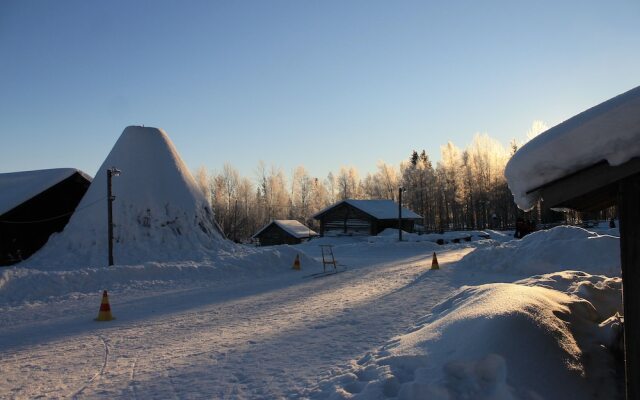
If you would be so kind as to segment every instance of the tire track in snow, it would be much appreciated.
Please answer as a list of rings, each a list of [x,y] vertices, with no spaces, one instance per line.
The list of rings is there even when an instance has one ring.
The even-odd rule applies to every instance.
[[[438,273],[428,272],[431,255],[423,255],[396,262],[385,262],[379,267],[351,271],[340,275],[341,279],[328,278],[253,296],[229,299],[191,312],[169,316],[145,327],[137,326],[140,337],[155,337],[155,343],[144,356],[152,367],[145,374],[156,382],[149,389],[158,393],[157,379],[163,379],[182,397],[189,397],[185,390],[226,398],[243,397],[270,398],[299,396],[307,385],[312,385],[329,372],[352,358],[386,341],[392,335],[413,324],[422,313],[415,314],[410,310],[427,308],[450,289],[446,283],[449,273],[446,269]],[[436,291],[415,298],[415,307],[406,307],[404,296],[407,289],[411,292],[427,289],[413,283],[425,274],[431,277],[423,282]],[[442,266],[461,257],[461,252],[441,257]],[[164,364],[172,365],[171,376],[166,375]],[[370,328],[378,328],[381,332],[371,333]],[[158,337],[150,330],[164,332]],[[222,358],[214,358],[217,352]]]
[[[79,395],[99,378],[103,376],[105,372],[108,363],[109,355],[109,347],[106,339],[102,335],[98,335],[102,342],[104,346],[104,354],[103,363],[100,370],[91,378],[79,389],[74,393],[71,396],[72,399],[77,400]]]
[[[130,385],[134,400],[138,400],[137,388],[137,384],[135,381],[135,373],[136,367],[139,357],[137,354],[136,356],[132,363],[130,375],[129,380],[130,378]]]

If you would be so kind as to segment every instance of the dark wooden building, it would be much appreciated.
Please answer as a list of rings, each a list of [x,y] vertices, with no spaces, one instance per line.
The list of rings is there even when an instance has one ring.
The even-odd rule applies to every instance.
[[[269,223],[259,230],[252,238],[257,241],[262,246],[287,244],[291,245],[298,244],[315,236],[319,236],[316,232],[296,220],[274,220]]]
[[[555,162],[571,166],[560,175],[529,189],[526,194],[534,199],[542,198],[550,207],[588,212],[604,209],[617,204],[620,224],[621,273],[623,282],[623,299],[626,382],[626,399],[640,400],[640,337],[638,333],[640,329],[640,147],[640,86],[575,116],[543,133],[538,143],[534,143],[533,149],[521,148],[525,153],[517,162],[526,166],[529,170],[538,172],[536,163],[547,163],[543,153],[558,152],[557,146],[572,146],[571,150],[583,158],[568,156],[569,160],[560,160]]]
[[[28,258],[45,244],[52,233],[62,231],[91,183],[91,177],[76,169],[50,169],[42,170],[8,173],[0,174],[0,265],[11,265]]]
[[[354,200],[348,199],[330,206],[314,215],[313,217],[320,222],[320,235],[369,235],[374,236],[388,228],[398,229],[399,219],[399,205],[391,200]],[[406,208],[402,208],[401,229],[407,232],[413,232],[416,221],[420,221],[423,217]]]

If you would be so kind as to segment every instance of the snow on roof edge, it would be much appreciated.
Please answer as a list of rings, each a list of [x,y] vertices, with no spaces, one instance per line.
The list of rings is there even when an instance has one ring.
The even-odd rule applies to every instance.
[[[533,139],[516,152],[506,165],[505,174],[509,187],[519,208],[529,211],[538,200],[538,195],[530,191],[604,160],[613,166],[622,164],[634,157],[640,156],[640,85],[586,110],[551,128]]]

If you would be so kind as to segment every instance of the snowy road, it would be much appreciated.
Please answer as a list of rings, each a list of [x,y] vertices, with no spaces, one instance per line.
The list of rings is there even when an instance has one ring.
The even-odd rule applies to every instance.
[[[442,270],[430,271],[431,254],[411,245],[406,252],[394,252],[394,260],[372,254],[365,258],[344,256],[347,272],[318,279],[296,279],[253,282],[245,281],[223,287],[209,286],[142,296],[131,296],[110,301],[117,320],[106,323],[89,321],[97,311],[97,305],[62,304],[38,322],[28,318],[12,322],[10,329],[0,328],[0,372],[5,382],[0,384],[0,398],[31,398],[38,397],[63,398],[290,398],[307,397],[319,380],[327,378],[347,367],[350,362],[407,330],[433,306],[457,289],[453,275],[447,264],[458,260],[472,249],[463,248],[438,254]],[[290,272],[303,275],[309,271]]]

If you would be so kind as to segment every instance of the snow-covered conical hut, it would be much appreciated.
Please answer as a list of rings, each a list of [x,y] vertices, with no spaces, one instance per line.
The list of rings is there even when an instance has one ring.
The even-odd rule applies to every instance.
[[[195,260],[206,258],[218,250],[229,249],[234,245],[224,238],[215,220],[210,206],[166,133],[161,129],[149,127],[129,126],[124,131],[99,169],[92,183],[63,232],[52,237],[42,250],[35,254],[25,265],[63,267],[105,266],[108,262],[107,171],[114,166],[122,173],[112,178],[114,237],[114,264],[133,264],[148,261],[166,261]]]

